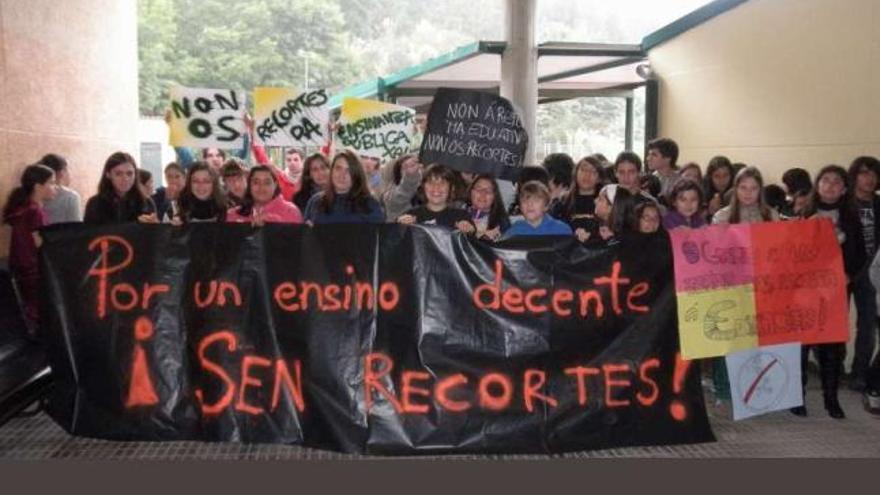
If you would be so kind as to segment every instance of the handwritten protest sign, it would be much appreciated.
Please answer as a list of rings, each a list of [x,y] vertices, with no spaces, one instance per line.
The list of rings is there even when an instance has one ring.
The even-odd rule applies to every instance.
[[[847,341],[849,333],[848,315],[849,307],[846,291],[847,282],[843,267],[842,255],[832,223],[828,220],[817,220],[754,225],[751,235],[755,244],[755,291],[760,345],[766,345],[797,341],[806,344]]]
[[[755,315],[754,292],[751,285],[741,285],[735,287],[704,291],[679,293],[677,297],[677,307],[679,315],[679,332],[684,356],[688,359],[693,359],[712,356],[721,356],[733,351],[753,348],[759,344],[755,323]]]
[[[830,222],[826,220],[727,225],[718,225],[699,230],[677,229],[671,232],[674,257],[682,355],[688,359],[721,356],[733,351],[774,344],[795,342],[807,344],[846,341],[848,333],[846,295],[841,252]]]
[[[499,249],[455,233],[395,224],[299,227],[266,224],[257,237],[250,226],[217,223],[186,226],[181,234],[169,226],[146,227],[131,223],[100,227],[68,225],[46,232],[41,255],[49,290],[41,318],[53,371],[52,417],[71,434],[123,440],[191,440],[284,443],[376,454],[554,452],[623,446],[711,441],[712,437],[699,384],[699,368],[678,353],[669,243],[627,243],[594,249],[512,241]]]
[[[428,126],[420,151],[420,162],[425,163],[441,163],[457,170],[489,175],[508,180],[516,180],[522,167],[528,144],[528,135],[512,103],[505,99],[491,94],[467,90],[440,88],[435,95],[428,117]]]
[[[303,92],[289,88],[257,87],[254,91],[255,119],[255,137],[258,142],[268,146],[323,146],[327,142],[329,117],[328,96],[324,89]]]
[[[354,98],[344,98],[339,121],[338,137],[343,147],[350,148],[360,155],[377,158],[384,161],[392,160],[410,151],[414,129],[415,111],[409,108],[379,101]]]
[[[725,359],[731,386],[731,396],[734,420],[738,420],[774,411],[787,409],[803,405],[803,400],[800,362],[801,358],[801,345],[796,343],[760,347],[727,355]]]
[[[170,89],[171,103],[170,144],[174,146],[211,147],[229,149],[242,148],[246,124],[243,119],[245,112],[245,94],[233,90],[223,89],[190,88],[178,86]]]

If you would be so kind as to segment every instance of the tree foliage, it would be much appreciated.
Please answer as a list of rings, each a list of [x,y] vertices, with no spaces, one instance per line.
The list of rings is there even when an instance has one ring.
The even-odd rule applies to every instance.
[[[175,84],[197,87],[231,88],[249,91],[258,86],[304,87],[308,65],[308,85],[312,88],[325,87],[333,93],[349,85],[394,72],[478,40],[503,40],[504,0],[258,0],[139,0],[140,111],[145,115],[161,115],[168,104],[168,89]],[[535,141],[559,147],[566,146],[574,153],[617,150],[623,145],[624,105],[622,100],[592,98],[541,106],[538,113],[539,133]],[[625,22],[603,1],[540,0],[538,7],[538,41],[582,41],[637,42],[641,34],[634,33],[632,23]],[[636,104],[638,117],[643,105]]]

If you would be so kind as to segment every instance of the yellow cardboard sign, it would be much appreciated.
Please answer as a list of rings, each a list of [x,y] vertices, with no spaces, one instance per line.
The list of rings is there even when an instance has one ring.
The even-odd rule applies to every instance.
[[[254,90],[255,124],[254,131],[257,142],[267,146],[322,146],[327,143],[329,134],[329,109],[327,92],[323,89],[313,90],[304,92],[294,88],[258,87]]]
[[[338,134],[339,142],[344,148],[348,148],[363,156],[373,157],[384,161],[391,160],[409,152],[412,146],[412,138],[415,130],[414,125],[415,111],[409,108],[379,101],[354,98],[344,98],[340,116]]]
[[[752,348],[758,345],[754,289],[751,284],[734,287],[677,294],[677,301],[680,341],[682,357],[689,360],[726,355],[731,352]]]
[[[170,89],[171,102],[170,106],[169,137],[170,144],[177,147],[188,146],[205,148],[209,147],[229,149],[242,148],[244,139],[245,125],[243,118],[245,113],[245,93],[224,89],[189,88],[178,86]]]

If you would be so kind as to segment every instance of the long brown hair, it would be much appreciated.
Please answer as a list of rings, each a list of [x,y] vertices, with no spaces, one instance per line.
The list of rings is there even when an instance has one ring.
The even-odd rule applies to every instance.
[[[369,212],[368,200],[372,197],[368,187],[365,172],[359,159],[352,151],[346,150],[336,154],[331,161],[330,172],[330,185],[324,192],[319,205],[320,209],[323,213],[331,213],[337,194],[334,188],[332,181],[333,170],[339,160],[344,160],[348,166],[349,173],[352,181],[352,186],[348,193],[348,205],[352,211]]]
[[[500,189],[496,180],[491,175],[477,175],[469,186],[467,192],[467,206],[472,207],[471,197],[472,191],[478,182],[482,180],[490,182],[493,192],[493,200],[490,208],[487,228],[492,229],[499,226],[505,226],[509,225],[509,219],[504,207],[503,201],[501,197]]]
[[[3,209],[3,221],[8,224],[11,217],[16,211],[29,202],[35,188],[39,184],[44,184],[50,180],[55,174],[54,170],[47,166],[40,164],[33,164],[25,168],[20,179],[20,185],[14,188],[10,193]]]
[[[570,186],[569,191],[563,199],[563,211],[565,217],[570,218],[574,213],[577,195],[580,194],[579,187],[577,183],[577,175],[581,167],[592,167],[598,175],[597,182],[594,191],[594,195],[598,195],[599,192],[605,184],[604,177],[604,170],[601,162],[596,158],[592,156],[588,156],[581,159],[577,164],[574,169]]]
[[[258,165],[251,168],[247,177],[247,188],[242,203],[239,207],[238,211],[241,216],[248,216],[252,214],[254,205],[254,201],[251,190],[251,185],[253,177],[258,173],[265,173],[269,175],[275,185],[275,192],[273,195],[273,199],[281,195],[280,185],[277,177],[273,169],[268,165]]]
[[[131,188],[125,194],[123,200],[136,202],[139,204],[143,203],[147,197],[138,185],[138,168],[135,159],[127,153],[121,152],[115,152],[109,156],[104,165],[98,187],[98,195],[108,200],[113,200],[116,194],[113,187],[112,182],[107,176],[112,169],[123,164],[130,164],[134,167],[135,179]]]
[[[180,217],[184,222],[190,221],[193,208],[197,199],[192,191],[192,182],[194,174],[201,171],[207,172],[211,178],[212,188],[211,202],[219,221],[224,221],[227,208],[227,198],[220,185],[219,177],[207,163],[199,161],[192,165],[189,169],[186,176],[185,186],[180,194],[178,201]]]
[[[729,223],[733,224],[741,222],[741,206],[737,194],[738,187],[742,181],[748,178],[754,179],[759,184],[758,206],[761,216],[764,221],[768,221],[772,219],[772,214],[770,209],[766,204],[764,197],[764,182],[760,172],[756,167],[748,166],[739,171],[736,175],[732,186],[733,192],[730,204],[731,213],[729,217]]]
[[[840,210],[845,210],[845,214],[857,216],[855,204],[845,199],[853,194],[850,188],[851,184],[849,180],[850,176],[842,166],[831,164],[822,168],[815,177],[811,194],[808,202],[804,209],[803,214],[804,218],[808,218],[814,215],[818,210],[818,206],[821,201],[818,190],[819,183],[823,177],[828,174],[837,174],[843,183],[845,189],[844,194],[839,202],[841,203]]]

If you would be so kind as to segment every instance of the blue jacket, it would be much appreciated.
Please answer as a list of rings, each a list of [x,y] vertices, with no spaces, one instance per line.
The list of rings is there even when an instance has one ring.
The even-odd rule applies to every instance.
[[[320,204],[325,194],[321,192],[311,197],[307,204],[305,212],[305,220],[310,221],[314,224],[349,223],[384,223],[385,217],[383,210],[379,202],[371,196],[367,200],[367,211],[353,211],[348,199],[348,194],[338,195],[334,198],[334,202],[329,212],[323,212]]]
[[[514,223],[504,234],[503,239],[506,239],[518,236],[549,236],[554,235],[569,236],[573,234],[571,228],[565,223],[555,219],[546,213],[540,224],[535,228],[525,220],[521,220]]]
[[[177,158],[177,163],[186,171],[200,158],[195,155],[192,149],[185,147],[176,147],[174,148]],[[245,133],[243,139],[243,147],[240,149],[232,150],[231,155],[239,158],[244,161],[248,160],[250,149],[250,138],[247,132]]]

